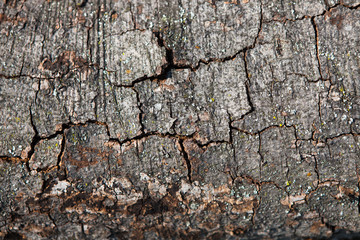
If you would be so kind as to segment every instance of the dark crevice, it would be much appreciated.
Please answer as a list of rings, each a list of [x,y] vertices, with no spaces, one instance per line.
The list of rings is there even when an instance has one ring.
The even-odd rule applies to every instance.
[[[171,100],[170,98],[168,103],[169,111],[170,119],[173,119],[174,117],[173,110],[173,106]],[[178,119],[175,119],[172,124],[170,128],[170,132],[171,131],[175,133],[177,132],[176,130],[176,126]]]
[[[323,75],[321,69],[321,63],[319,55],[319,34],[317,26],[315,21],[315,17],[311,17],[311,22],[314,30],[315,36],[316,51],[316,55],[318,64],[318,69],[320,76],[321,79],[323,79]]]
[[[340,3],[338,3],[330,7],[328,5],[328,9],[325,10],[321,13],[316,15],[303,15],[302,17],[298,17],[293,19],[284,18],[278,19],[273,19],[265,21],[265,23],[278,22],[287,23],[285,22],[291,21],[289,22],[301,21],[305,19],[311,19],[317,17],[324,16],[325,14],[333,9],[339,7],[337,6],[342,6],[351,9],[356,9],[360,6],[358,5],[354,7],[347,6]]]
[[[47,214],[50,220],[51,220],[55,227],[57,227],[57,225],[55,219],[52,217],[50,212],[47,213]]]
[[[85,239],[87,239],[87,236],[85,232],[84,224],[85,223],[81,222],[81,229],[82,237]]]
[[[233,144],[233,140],[232,129],[231,125],[233,121],[232,120],[231,114],[227,111],[228,116],[228,120],[229,136],[229,143],[232,144]]]
[[[318,161],[315,155],[310,155],[313,157],[315,164],[315,168],[314,170],[317,176],[317,187],[319,186],[320,182],[320,175],[318,165]]]
[[[268,126],[262,129],[255,132],[252,132],[247,130],[241,129],[237,127],[233,126],[230,127],[235,130],[236,130],[245,134],[253,136],[261,134],[264,132],[270,130],[268,129],[277,128],[288,127],[286,128],[292,127],[290,128],[294,127],[292,125],[288,126],[287,125],[283,126],[275,125],[271,125],[269,126]]]
[[[162,65],[160,74],[156,74],[152,76],[148,76],[146,75],[136,79],[131,82],[131,84],[125,85],[114,85],[117,87],[129,87],[133,88],[137,83],[142,82],[146,80],[164,80],[170,77],[171,74],[170,74],[173,69],[188,69],[192,67],[188,66],[183,66],[175,65],[173,61],[173,50],[165,46],[165,41],[162,37],[160,32],[155,32],[153,33],[157,40],[158,44],[160,47],[164,47],[166,52],[165,59],[166,57],[166,64]]]
[[[49,177],[48,179],[44,179],[44,176],[42,180],[43,182],[41,187],[41,191],[38,195],[39,198],[41,198],[44,194],[47,189],[50,185],[53,180],[53,177]]]
[[[91,34],[90,31],[92,28],[93,27],[87,27],[86,30],[86,48],[88,49],[89,53],[89,62],[93,60],[93,55],[92,57],[93,52],[93,48],[91,47],[90,34]]]
[[[41,79],[38,79],[38,88],[35,93],[34,102],[36,105],[37,103],[38,95],[41,89]]]
[[[334,226],[325,221],[324,217],[321,217],[321,221],[323,225],[324,224],[329,230],[331,230],[332,233],[335,233],[336,227],[337,226]]]
[[[241,116],[240,120],[246,118],[244,117],[250,114],[255,111],[255,108],[251,100],[250,93],[251,92],[250,89],[251,80],[250,79],[250,74],[248,70],[248,66],[246,58],[247,56],[247,51],[245,51],[245,53],[243,55],[244,64],[245,72],[247,80],[245,83],[245,86],[247,98],[248,103],[250,107],[250,110],[243,115]]]
[[[22,156],[16,156],[8,157],[10,156],[2,155],[4,156],[0,156],[0,161],[11,162],[25,162],[26,160],[25,158],[25,160],[20,157]]]
[[[360,8],[360,4],[354,6],[350,6],[343,4],[345,5],[341,5],[349,9],[354,10],[358,10],[356,9]]]
[[[285,192],[286,193],[287,193],[285,189],[279,186],[280,185],[273,181],[261,181],[260,184],[260,186],[267,185],[272,185],[276,187],[278,189]]]
[[[195,134],[195,133],[190,134],[192,135],[181,135],[169,133],[160,133],[155,131],[153,132],[146,132],[131,138],[127,138],[122,140],[120,140],[117,138],[111,138],[108,140],[119,143],[121,145],[127,144],[137,140],[139,140],[153,136],[157,136],[163,138],[172,138],[182,140],[189,139],[193,139]]]
[[[182,154],[187,166],[188,172],[187,176],[190,183],[192,183],[191,172],[192,172],[190,159],[189,158],[188,154],[185,149],[183,143],[183,139],[179,139],[179,144],[181,149],[180,149],[182,153]]]
[[[319,116],[320,124],[323,124],[322,118],[321,103],[321,97],[319,93],[318,100],[318,108]]]
[[[78,9],[79,8],[83,8],[87,5],[88,1],[89,0],[83,0],[83,1],[77,4]]]
[[[262,198],[261,200],[261,196],[260,195],[258,205],[252,209],[253,211],[253,213],[251,217],[251,222],[253,226],[256,226],[256,222],[255,220],[258,209],[260,208]]]
[[[359,172],[360,170],[358,164],[356,164],[355,168],[357,179],[358,183],[357,181],[358,194],[359,196],[357,198],[357,202],[358,214],[360,214],[360,172]]]
[[[342,6],[351,10],[358,10],[356,9],[360,8],[360,3],[359,5],[351,6],[346,5],[342,3],[338,3],[330,7],[329,5],[328,8],[321,13],[316,15],[304,15],[304,16],[293,19],[284,18],[278,19],[273,19],[265,21],[264,23],[278,22],[285,23],[289,21],[291,22],[300,21],[301,21],[305,19],[313,19],[317,17],[323,16],[327,13],[333,9],[338,8],[336,7]]]
[[[209,147],[210,146],[214,145],[227,144],[232,144],[232,142],[231,141],[221,140],[209,140],[208,142],[204,143],[199,142],[198,140],[194,140],[197,145],[201,148],[205,149]]]
[[[355,133],[349,132],[351,133],[342,133],[335,136],[325,138],[325,142],[328,143],[328,141],[331,141],[335,139],[340,138],[344,136],[360,136],[360,135]]]
[[[32,107],[31,105],[29,109],[30,115],[30,122],[34,132],[35,133],[33,137],[30,145],[30,149],[27,155],[26,167],[29,172],[31,171],[30,168],[29,164],[29,160],[30,160],[35,151],[35,147],[39,142],[41,140],[41,136],[40,138],[39,133],[34,123],[33,116],[31,108]]]
[[[133,27],[136,31],[137,27],[134,11],[133,13],[133,6],[130,1],[129,5],[130,3],[130,7],[131,19],[133,23]]]
[[[70,121],[67,123],[65,123],[61,124],[61,129],[50,135],[45,137],[40,137],[41,140],[48,140],[56,138],[59,135],[63,135],[65,131],[66,130],[72,128],[70,127],[79,126],[85,126],[89,124],[95,124],[105,126],[105,127],[108,133],[108,127],[107,123],[98,121],[96,120],[88,119],[87,121],[79,123],[74,123]]]
[[[140,96],[138,91],[133,87],[132,89],[133,89],[136,94],[137,101],[137,105],[140,112],[139,115],[139,121],[141,134],[144,134],[145,132],[145,126],[143,122],[144,112],[142,108],[142,104]]]
[[[237,179],[244,180],[245,180],[252,184],[257,186],[257,188],[261,188],[260,187],[262,183],[261,181],[256,179],[249,175],[243,174],[239,176],[235,176],[234,180],[233,178],[233,184]]]
[[[42,77],[44,76],[39,77],[30,75],[23,74],[11,75],[0,74],[0,78],[11,79],[17,79],[23,77],[27,77],[31,79],[40,79],[38,80],[45,79],[49,80],[53,79],[56,79],[56,77]]]
[[[60,153],[58,154],[57,167],[59,171],[60,169],[60,164],[62,159],[64,155],[65,150],[66,138],[65,134],[63,132],[62,136],[63,134],[63,137],[61,141],[61,146]]]
[[[263,155],[261,151],[263,149],[261,149],[262,147],[261,134],[258,134],[259,146],[257,152],[258,153],[260,157],[259,170],[259,177],[261,181],[262,177],[262,166],[265,162],[264,156]]]

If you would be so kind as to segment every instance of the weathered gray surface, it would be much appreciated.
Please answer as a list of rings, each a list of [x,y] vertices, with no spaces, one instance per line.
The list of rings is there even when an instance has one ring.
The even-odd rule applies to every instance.
[[[257,239],[266,238],[283,239],[360,237],[360,169],[360,22],[359,1],[342,0],[272,1],[250,0],[228,1],[133,1],[119,0],[85,1],[1,0],[0,8],[0,239],[11,239]]]

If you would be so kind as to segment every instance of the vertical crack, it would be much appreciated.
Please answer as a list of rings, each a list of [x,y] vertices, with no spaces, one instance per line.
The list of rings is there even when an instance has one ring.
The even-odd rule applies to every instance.
[[[318,100],[318,109],[320,121],[320,125],[321,124],[323,123],[322,119],[321,104],[321,97],[319,93]]]
[[[170,98],[168,104],[169,109],[170,119],[173,119],[174,113],[173,115],[172,103]],[[176,133],[176,129],[174,128],[176,128],[176,124],[178,119],[175,119],[172,124],[170,128],[170,130],[171,130],[175,133]]]
[[[55,219],[52,217],[50,212],[47,212],[47,214],[50,220],[51,220],[55,227],[57,227],[57,225]]]
[[[139,121],[141,134],[145,134],[145,126],[143,122],[144,112],[142,109],[142,105],[139,93],[135,88],[136,87],[132,87],[132,88],[136,94],[137,101],[137,105],[140,112],[139,115]]]
[[[311,23],[312,23],[315,35],[316,52],[317,59],[318,65],[318,69],[320,76],[321,79],[323,79],[323,77],[321,69],[321,64],[319,54],[319,34],[317,26],[315,20],[315,16],[311,17]]]
[[[192,171],[191,168],[191,163],[188,155],[184,147],[183,142],[184,140],[183,139],[179,139],[179,144],[181,149],[180,149],[181,151],[187,166],[188,172],[188,174],[187,174],[189,182],[192,183],[191,172]]]
[[[58,154],[57,167],[59,171],[60,169],[60,164],[64,155],[65,150],[66,138],[65,134],[63,132],[63,137],[61,143],[60,153]]]
[[[159,80],[162,80],[166,78],[169,72],[173,69],[177,68],[174,63],[174,55],[173,50],[166,45],[165,40],[162,36],[161,34],[163,34],[160,32],[154,32],[154,36],[156,37],[158,44],[160,48],[164,47],[165,49],[165,54],[166,64],[162,66],[161,72],[158,77]]]
[[[39,133],[34,123],[33,118],[32,109],[31,111],[32,106],[32,104],[29,109],[30,115],[30,122],[32,127],[35,134],[32,139],[30,146],[30,149],[27,155],[26,166],[27,169],[30,173],[29,159],[30,160],[35,151],[35,147],[39,142],[41,139],[39,135]]]
[[[262,30],[263,20],[263,3],[264,2],[260,1],[260,18],[259,29],[257,35],[253,44],[252,48],[254,48],[259,37]]]
[[[247,115],[255,111],[255,108],[251,100],[250,93],[250,85],[251,81],[250,78],[250,74],[248,70],[248,64],[246,59],[247,55],[247,49],[244,53],[243,57],[244,63],[245,72],[247,81],[245,82],[245,86],[247,98],[248,103],[250,107],[250,110],[242,116],[241,115],[241,119],[242,119]]]
[[[317,186],[315,187],[318,187],[320,183],[320,176],[319,172],[318,163],[317,159],[315,155],[312,155],[313,158],[315,163],[315,168],[314,170],[317,175]]]
[[[134,12],[133,11],[133,6],[130,1],[130,8],[131,18],[133,23],[133,27],[135,31],[137,28],[137,26]]]
[[[91,36],[89,35],[91,35],[90,31],[92,27],[91,25],[91,27],[87,27],[86,34],[86,43],[89,55],[89,60],[90,58],[89,62],[92,63],[93,59],[92,53],[93,55],[93,50],[91,46],[90,40]]]
[[[355,171],[356,169],[356,174],[358,182],[357,186],[358,188],[358,194],[359,192],[360,193],[360,182],[360,177],[358,165],[356,163],[356,167]],[[358,208],[358,212],[360,215],[360,195],[359,194],[358,199],[357,198],[358,202],[357,206]]]
[[[262,175],[262,163],[264,163],[264,157],[261,152],[261,135],[259,132],[258,136],[259,134],[259,142],[258,153],[260,157],[259,172],[259,177],[261,183]]]
[[[233,123],[231,115],[227,110],[228,117],[228,121],[229,133],[229,142],[232,146],[233,145],[233,141],[232,128],[232,121]]]
[[[321,223],[325,225],[330,231],[331,229],[332,234],[334,234],[336,229],[336,226],[334,226],[325,221],[325,219],[322,215],[321,219]]]

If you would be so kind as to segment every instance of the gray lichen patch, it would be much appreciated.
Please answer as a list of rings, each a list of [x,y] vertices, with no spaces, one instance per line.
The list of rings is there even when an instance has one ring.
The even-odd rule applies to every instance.
[[[332,1],[328,1],[328,3],[333,5],[338,4],[340,4],[347,7],[354,7],[359,6],[360,2],[360,1],[356,0],[330,0]]]
[[[358,178],[358,167],[360,164],[359,152],[360,154],[359,146],[357,140],[351,135],[346,135],[339,137],[335,138],[328,141],[329,151],[330,158],[323,158],[319,163],[319,171],[321,178],[326,179],[334,179],[341,182],[339,183],[345,187],[349,187],[353,189],[357,189],[359,179]]]
[[[322,14],[327,9],[327,5],[329,1],[317,0],[313,1],[305,0],[307,1],[301,0],[287,0],[285,1],[265,1],[263,4],[263,17],[264,21],[279,20],[277,21],[290,20],[295,20],[304,18],[306,16],[313,16]]]
[[[274,22],[263,24],[258,41],[255,48],[249,50],[247,57],[249,67],[250,79],[261,78],[257,80],[266,82],[273,80],[280,81],[284,81],[289,75],[296,74],[305,76],[309,80],[316,80],[320,77],[317,60],[316,49],[315,33],[310,19],[305,19],[301,21]],[[294,28],[297,32],[292,32]],[[254,64],[256,60],[257,64]]]
[[[357,189],[358,181],[359,151],[359,146],[358,139],[352,135],[350,134],[329,139],[325,142],[307,141],[302,141],[298,143],[300,152],[303,159],[308,162],[311,161],[315,161],[316,165],[315,171],[318,176],[319,183],[330,182],[336,182],[345,187],[353,189]]]
[[[237,176],[250,177],[259,181],[260,181],[260,172],[261,156],[259,153],[259,147],[260,143],[259,139],[259,135],[251,135],[247,134],[237,131],[233,131],[232,134],[234,154],[236,165],[236,169],[232,169],[229,171],[235,171]]]
[[[260,191],[260,204],[256,212],[254,220],[256,224],[256,228],[263,230],[255,233],[259,239],[260,236],[264,237],[270,234],[270,231],[273,236],[284,237],[282,232],[278,231],[284,224],[287,215],[289,211],[288,207],[281,204],[281,199],[286,196],[285,192],[277,188],[273,185],[263,185]],[[271,211],[273,217],[270,219],[266,217]]]
[[[33,108],[34,123],[41,137],[46,137],[62,129],[63,124],[73,124],[84,123],[90,120],[105,122],[108,124],[111,137],[121,140],[128,139],[138,135],[141,129],[139,118],[140,111],[138,107],[136,92],[129,88],[114,87],[109,79],[115,78],[114,74],[105,72],[98,72],[94,69],[76,70],[76,68],[61,78],[49,79],[42,79],[38,82],[41,84],[37,86],[39,90]]]
[[[226,63],[218,62],[210,63],[209,65],[201,64],[199,69],[194,72],[187,70],[171,71],[171,77],[161,81],[146,82],[142,84],[137,85],[144,114],[144,121],[145,131],[151,132],[155,131],[175,133],[182,135],[190,135],[198,131],[198,139],[203,143],[213,140],[229,140],[229,121],[239,119],[248,112],[251,108],[248,101],[245,84],[246,79],[245,74],[239,70],[244,68],[244,64],[241,58],[237,57],[232,61]]]
[[[309,205],[312,209],[316,210],[319,214],[324,220],[325,224],[333,223],[340,228],[346,228],[352,231],[356,231],[357,227],[359,223],[358,208],[358,202],[356,199],[358,196],[358,192],[353,192],[345,189],[340,186],[325,186],[320,188],[313,194],[309,200]]]
[[[37,194],[41,193],[42,180],[39,174],[33,173],[29,173],[26,167],[26,163],[16,162],[18,163],[1,161],[0,164],[0,205],[2,209],[0,216],[0,222],[7,222],[11,221],[13,209],[17,209],[18,214],[25,215],[30,214],[29,210],[26,204],[26,201]]]
[[[235,162],[233,150],[230,144],[227,143],[210,145],[205,150],[201,148],[191,141],[185,141],[184,148],[188,155],[191,167],[191,178],[193,181],[197,181],[201,184],[207,184],[211,183],[214,187],[218,187],[222,185],[230,183],[236,176],[236,170],[239,165]]]
[[[109,133],[112,138],[116,138],[121,141],[126,139],[130,139],[140,134],[141,132],[140,114],[140,110],[138,105],[137,94],[133,89],[129,88],[114,87],[107,78],[108,77],[104,75],[105,78],[103,79],[100,88],[99,86],[100,92],[99,96],[96,100],[96,119],[102,122],[106,122],[109,128]],[[113,79],[113,75],[109,74],[109,79]]]
[[[40,77],[44,72],[41,66],[42,61],[46,60],[51,61],[55,61],[66,51],[72,51],[89,63],[91,59],[88,47],[88,29],[93,25],[88,22],[94,22],[94,13],[87,13],[78,9],[70,3],[56,1],[44,2],[36,1],[25,1],[20,4],[15,3],[13,7],[3,8],[2,18],[5,24],[1,24],[1,35],[8,41],[4,41],[1,50],[1,74],[9,76],[30,75],[34,77]],[[67,67],[61,64],[54,67],[57,73],[64,71]],[[20,47],[23,51],[17,51]],[[44,73],[48,76],[50,74]]]
[[[97,106],[96,98],[99,93],[99,83],[95,74],[92,70],[89,69],[85,71],[72,71],[60,78],[50,79],[43,79],[39,81],[38,89],[39,89],[33,108],[34,123],[38,131],[40,136],[45,137],[50,135],[62,129],[62,125],[70,122],[75,123],[83,123],[90,119],[96,120],[95,110]]]
[[[341,132],[350,132],[351,126],[359,116],[359,91],[360,87],[359,82],[359,56],[358,40],[352,35],[352,31],[359,32],[358,20],[360,16],[358,11],[353,11],[344,7],[340,6],[334,9],[323,16],[317,17],[316,22],[318,26],[319,38],[319,57],[323,77],[331,80],[332,85],[328,96],[322,102],[321,106],[322,120],[322,124],[321,128],[324,136],[332,137],[337,135],[339,128]]]
[[[297,147],[293,128],[271,128],[261,134],[261,139],[260,152],[262,157],[261,168],[261,180],[273,182],[283,189],[294,195],[298,195],[302,193],[308,193],[316,187],[316,182],[315,161],[303,158],[301,158]]]
[[[287,220],[286,221],[289,228],[294,229],[296,235],[301,238],[305,238],[311,236],[315,236],[317,237],[322,236],[329,237],[332,235],[332,231],[326,225],[322,219],[322,216],[315,210],[307,204],[302,204],[295,207],[295,211],[290,212],[287,216]],[[316,200],[318,198],[315,198],[315,202]]]
[[[0,112],[0,137],[1,135],[0,144],[0,156],[6,156],[27,158],[31,143],[35,133],[31,121],[31,104],[35,96],[36,91],[32,85],[37,81],[25,77],[20,78],[14,78],[10,79],[4,78],[0,78],[0,105],[1,103]]]
[[[12,77],[10,76],[32,75],[37,73],[37,65],[40,64],[41,59],[41,51],[43,38],[41,35],[33,34],[30,35],[28,29],[22,29],[26,21],[24,18],[24,22],[18,26],[13,26],[8,29],[2,24],[0,27],[0,39],[1,44],[0,53],[0,75],[5,76]],[[5,18],[7,16],[2,14]]]
[[[146,138],[145,138],[128,143],[121,146],[114,145],[114,147],[117,151],[117,159],[115,162],[111,162],[111,174],[118,177],[125,176],[129,177],[131,181],[141,185],[152,182],[156,179],[162,184],[168,184],[178,182],[182,179],[186,178],[187,174],[186,164],[178,144],[177,140],[173,139],[156,136],[151,136]],[[134,164],[138,167],[133,168]]]
[[[343,133],[350,133],[353,128],[356,133],[356,128],[354,129],[356,126],[355,120],[359,118],[360,114],[359,107],[360,98],[356,95],[353,95],[350,91],[345,89],[343,85],[339,84],[331,85],[328,93],[323,95],[319,104],[321,116],[322,121],[319,130],[319,137],[323,139],[330,137],[334,137],[339,135],[339,131]]]
[[[351,95],[360,95],[360,81],[359,64],[360,58],[359,39],[353,35],[353,32],[359,32],[360,28],[359,23],[360,15],[359,11],[351,10],[341,6],[338,7],[333,9],[323,16],[315,18],[318,27],[319,37],[319,56],[323,78],[330,79],[333,84],[336,84]]]
[[[199,140],[204,143],[213,140],[229,140],[229,129],[228,122],[242,118],[247,113],[251,110],[250,104],[248,101],[246,89],[245,85],[246,79],[245,75],[238,70],[244,69],[244,64],[241,58],[237,57],[232,61],[226,64],[224,63],[215,63],[208,65],[202,65],[199,70],[192,74],[192,80],[194,84],[194,93],[196,100],[196,105],[200,107],[199,115]]]
[[[313,31],[308,30],[313,28],[310,20],[302,20],[304,21],[289,22],[283,23],[275,22],[264,24],[260,35],[258,44],[247,52],[246,58],[248,69],[248,76],[250,80],[249,92],[251,101],[255,110],[244,117],[244,119],[234,123],[234,125],[244,130],[252,132],[257,132],[269,126],[295,125],[297,129],[299,137],[304,138],[310,138],[313,129],[312,125],[320,122],[319,113],[319,94],[327,90],[323,82],[309,83],[309,81],[314,81],[320,78],[316,53],[315,35]],[[297,29],[296,34],[289,34],[290,29]]]
[[[192,1],[168,2],[134,1],[134,11],[137,24],[143,28],[148,27],[163,33],[166,46],[174,50],[174,62],[178,64],[189,64],[195,67],[201,59],[206,61],[212,59],[217,59],[232,56],[244,48],[252,45],[256,37],[260,27],[260,20],[261,16],[260,1],[240,1],[234,2],[216,1],[212,2],[208,1]],[[149,16],[147,14],[152,11],[157,13]]]
[[[81,190],[91,190],[92,185],[96,184],[96,179],[100,176],[104,176],[105,178],[110,174],[109,163],[110,159],[114,158],[115,152],[106,145],[109,139],[106,128],[105,126],[94,124],[89,124],[82,126],[75,126],[65,131],[65,137],[66,141],[63,156],[60,165],[64,167],[69,180]]]
[[[144,114],[142,121],[146,132],[152,132],[157,131],[163,133],[169,132],[170,133],[174,133],[173,126],[174,122],[178,119],[186,124],[186,128],[182,132],[183,134],[195,132],[194,124],[197,119],[192,119],[192,116],[196,116],[196,110],[195,106],[189,105],[187,103],[192,101],[192,92],[191,82],[187,78],[190,73],[189,70],[182,70],[178,71],[171,71],[172,78],[166,79],[166,82],[147,81],[136,85],[136,89],[139,94],[141,107]]]
[[[34,149],[34,152],[29,161],[29,166],[31,170],[49,170],[57,166],[59,154],[61,153],[62,136],[60,135],[52,139],[46,140],[47,139],[42,140],[41,139]]]
[[[240,2],[237,4],[226,3],[222,1],[217,2],[213,5],[209,2],[198,3],[191,1],[180,6],[177,12],[178,16],[165,16],[165,33],[167,45],[174,50],[174,56],[178,62],[184,60],[194,66],[200,59],[221,58],[233,55],[243,48],[252,45],[260,27],[260,1]]]
[[[132,81],[142,77],[148,77],[160,74],[163,66],[166,64],[165,53],[165,49],[160,47],[157,42],[157,40],[151,31],[132,31],[119,35],[110,33],[110,35],[104,39],[105,43],[104,53],[105,55],[105,63],[102,67],[108,71],[116,73],[116,78],[112,79],[114,84],[121,85],[128,85],[132,83]]]

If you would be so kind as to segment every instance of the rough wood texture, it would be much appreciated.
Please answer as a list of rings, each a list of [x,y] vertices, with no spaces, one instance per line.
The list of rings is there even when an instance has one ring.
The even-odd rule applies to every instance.
[[[253,0],[223,1],[97,0],[58,1],[54,0],[0,0],[0,239],[250,239],[355,238],[360,236],[360,141],[360,2],[355,0],[282,0],[275,1]]]

